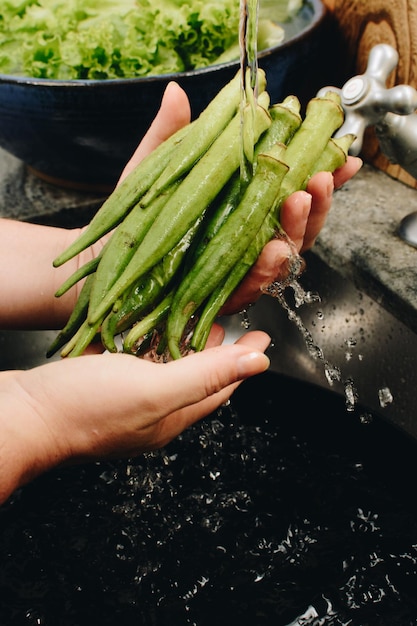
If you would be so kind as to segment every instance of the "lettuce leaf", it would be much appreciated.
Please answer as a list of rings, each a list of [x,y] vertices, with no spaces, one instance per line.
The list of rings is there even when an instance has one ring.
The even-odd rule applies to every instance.
[[[201,68],[225,60],[237,60],[240,0],[3,0],[0,18],[0,73],[4,74],[53,79],[116,79],[175,73]],[[284,38],[283,28],[273,25],[274,45]],[[271,37],[263,45],[258,42],[258,50],[271,45]],[[295,0],[280,0],[289,4]]]
[[[0,20],[0,73],[55,79],[110,79],[163,74],[194,69],[212,64],[227,49],[237,41],[239,24],[239,2],[235,0],[188,0],[181,2],[174,0],[4,0]]]

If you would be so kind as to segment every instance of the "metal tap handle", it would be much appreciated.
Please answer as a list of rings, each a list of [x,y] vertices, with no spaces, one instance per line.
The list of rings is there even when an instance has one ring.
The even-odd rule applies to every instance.
[[[408,154],[411,149],[417,151],[417,117],[414,113],[417,108],[417,92],[413,87],[406,85],[399,85],[389,89],[386,88],[386,81],[389,75],[398,63],[398,54],[396,50],[387,44],[378,44],[371,50],[366,71],[363,75],[358,75],[348,80],[341,89],[333,87],[325,87],[318,92],[318,96],[322,96],[328,91],[336,91],[340,96],[345,115],[345,121],[336,136],[341,136],[347,133],[355,134],[356,138],[351,147],[350,153],[356,155],[361,151],[365,129],[369,126],[374,125],[379,141],[383,144],[385,135],[391,135],[388,142],[381,147],[387,157],[401,164],[401,151]],[[411,116],[413,125],[415,129],[410,136],[409,129],[404,130],[402,139],[405,143],[402,150],[392,150],[390,146],[394,135],[398,132],[398,116]]]
[[[340,96],[345,115],[345,121],[337,133],[338,137],[350,132],[357,137],[350,148],[350,154],[357,155],[361,151],[365,129],[373,125],[382,151],[392,163],[398,164],[410,174],[417,179],[417,101],[417,91],[409,85],[399,85],[387,90],[385,81],[398,62],[398,52],[388,44],[378,44],[371,50],[365,74],[356,76],[347,81],[342,89],[331,87],[325,87],[318,92],[318,96],[322,96],[329,91],[336,91]],[[401,238],[409,244],[417,248],[417,210],[401,219],[398,232]]]

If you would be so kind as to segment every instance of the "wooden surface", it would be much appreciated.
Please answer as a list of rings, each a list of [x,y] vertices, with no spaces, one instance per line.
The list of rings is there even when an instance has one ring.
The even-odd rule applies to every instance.
[[[387,43],[399,52],[399,64],[387,80],[387,88],[400,84],[408,84],[417,89],[417,0],[322,0],[329,10],[332,22],[332,27],[336,30],[339,47],[341,83],[337,86],[341,87],[347,79],[355,75],[364,73],[366,69],[370,50],[378,43]],[[365,160],[397,179],[417,189],[417,181],[397,165],[390,164],[388,160],[380,151],[373,129],[367,129],[362,154]]]

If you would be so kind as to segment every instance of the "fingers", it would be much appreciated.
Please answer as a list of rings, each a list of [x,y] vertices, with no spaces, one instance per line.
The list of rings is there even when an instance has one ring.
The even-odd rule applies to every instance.
[[[161,392],[161,399],[171,403],[169,412],[185,406],[199,402],[213,396],[223,401],[230,396],[230,386],[249,377],[262,372],[269,366],[269,359],[264,353],[270,342],[269,336],[261,331],[253,331],[241,337],[235,344],[229,345],[216,346],[163,365],[165,370],[162,374],[165,383]],[[216,398],[214,406],[219,404]]]
[[[264,351],[270,343],[270,337],[262,331],[251,331],[239,339],[235,344],[213,347],[171,363],[165,364],[163,377],[159,382],[160,395],[159,400],[170,415],[160,423],[158,442],[155,437],[153,443],[161,447],[191,425],[212,412],[227,401],[240,383],[247,378],[264,372],[269,366],[269,360]]]
[[[221,311],[221,315],[229,315],[243,310],[258,300],[263,293],[265,288],[273,282],[288,274],[288,264],[291,257],[291,246],[285,239],[274,239],[265,245],[257,261],[249,271],[244,279],[225,304]]]
[[[154,150],[157,146],[169,137],[175,132],[190,122],[191,116],[190,104],[187,96],[183,89],[175,82],[171,81],[167,85],[162,99],[160,108],[148,131],[123,171],[119,182],[148,154]]]
[[[334,188],[334,182],[333,175],[329,172],[320,172],[313,176],[310,180],[307,187],[307,191],[311,196],[311,208],[306,225],[303,239],[297,241],[297,246],[300,253],[311,248],[314,244],[316,239],[324,225],[332,204]],[[291,238],[291,231],[287,233]]]
[[[234,345],[216,346],[169,363],[156,363],[125,354],[91,355],[49,364],[2,379],[3,388],[11,380],[13,401],[19,407],[21,419],[27,419],[31,426],[27,441],[38,441],[43,467],[50,467],[65,460],[135,455],[164,446],[190,425],[212,412],[229,399],[235,388],[245,379],[266,370],[270,361],[264,353],[270,342],[269,335],[260,331],[249,332]]]
[[[311,213],[312,203],[312,195],[304,191],[298,191],[290,196],[283,206],[281,212],[281,223],[284,231],[288,237],[274,239],[265,245],[257,261],[249,271],[245,278],[229,299],[222,310],[222,314],[230,314],[241,310],[258,299],[262,294],[264,289],[274,281],[284,279],[289,275],[291,260],[302,247]]]
[[[312,197],[311,209],[306,228],[304,238],[302,244],[299,248],[300,253],[312,248],[325,222],[332,205],[334,191],[338,189],[355,175],[362,165],[362,161],[359,157],[348,156],[347,160],[345,165],[337,170],[332,175],[328,172],[320,172],[313,176],[309,182],[307,188]],[[290,231],[285,232],[291,237]]]
[[[324,220],[330,206],[333,187],[332,177],[330,173],[320,172],[320,179],[315,187],[306,191],[298,191],[292,194],[282,205],[280,215],[280,222],[284,232],[292,243],[296,252],[299,252],[304,246],[305,237],[309,230],[315,232],[316,226],[311,227],[311,221],[315,221],[315,215],[320,214],[320,220],[317,220],[317,226]],[[328,199],[328,186],[330,193],[330,201],[326,201],[325,206],[323,206],[323,201]],[[325,186],[325,192],[321,187]]]
[[[334,181],[334,185],[335,189],[338,189],[355,175],[359,170],[362,166],[363,162],[359,157],[348,156],[346,164],[341,168],[340,168],[333,173]]]
[[[224,329],[221,325],[214,323],[210,331],[210,333],[206,343],[206,348],[215,347],[213,346],[221,345],[224,339],[225,333]]]
[[[313,176],[309,182],[306,191],[298,191],[289,196],[281,208],[280,219],[281,225],[289,240],[276,239],[268,243],[264,248],[256,263],[222,309],[222,314],[230,314],[241,310],[258,299],[263,292],[263,289],[276,280],[283,280],[288,276],[290,268],[290,261],[292,254],[304,252],[312,247],[324,224],[332,204],[334,190],[340,187],[357,173],[362,165],[362,160],[357,157],[348,156],[346,164],[333,173],[327,172],[320,172]]]

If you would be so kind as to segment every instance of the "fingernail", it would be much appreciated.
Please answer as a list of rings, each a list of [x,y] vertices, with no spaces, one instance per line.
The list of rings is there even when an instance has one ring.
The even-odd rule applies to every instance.
[[[269,368],[270,363],[269,359],[263,352],[253,352],[247,353],[239,357],[237,364],[238,374],[240,378],[244,378],[260,373],[264,371]]]
[[[311,195],[310,195],[306,193],[306,196],[304,200],[303,209],[302,219],[307,220],[311,211],[312,199]]]
[[[330,173],[328,180],[326,189],[327,195],[328,198],[332,197],[334,190],[334,184],[333,177]]]

